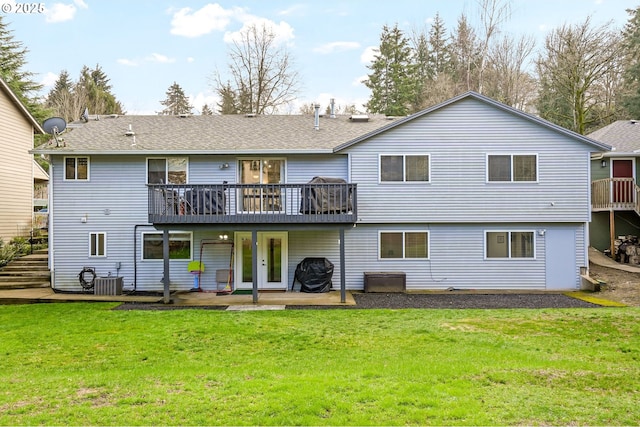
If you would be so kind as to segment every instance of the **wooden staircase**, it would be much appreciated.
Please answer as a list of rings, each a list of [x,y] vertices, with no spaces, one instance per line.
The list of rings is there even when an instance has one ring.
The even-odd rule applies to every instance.
[[[36,250],[33,254],[21,257],[14,260],[4,267],[0,269],[0,290],[7,289],[17,289],[46,288],[51,286],[51,274],[48,267],[48,249]]]

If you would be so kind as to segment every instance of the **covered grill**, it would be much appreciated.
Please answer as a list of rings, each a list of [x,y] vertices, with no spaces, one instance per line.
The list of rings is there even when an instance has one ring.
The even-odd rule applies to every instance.
[[[292,286],[293,291],[296,280],[301,283],[300,292],[315,293],[329,292],[332,285],[331,279],[334,271],[334,265],[327,258],[305,258],[297,265]]]
[[[320,177],[314,177],[301,191],[301,196],[300,213],[307,214],[330,213],[336,213],[349,212],[353,210],[351,192],[346,184],[345,180],[340,178]],[[321,184],[316,186],[312,184]]]

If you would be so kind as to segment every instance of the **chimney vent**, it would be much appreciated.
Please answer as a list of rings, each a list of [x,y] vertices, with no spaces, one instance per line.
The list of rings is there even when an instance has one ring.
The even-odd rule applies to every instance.
[[[332,98],[330,100],[330,118],[336,118],[335,111],[335,100],[336,99]]]
[[[315,111],[315,115],[314,126],[315,130],[319,130],[319,114],[320,104],[315,104],[314,107]]]

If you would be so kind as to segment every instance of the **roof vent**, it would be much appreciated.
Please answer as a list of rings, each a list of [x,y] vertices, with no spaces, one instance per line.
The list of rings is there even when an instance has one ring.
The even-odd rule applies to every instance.
[[[361,114],[357,115],[351,115],[349,119],[353,122],[368,122],[369,120],[369,116],[365,114]]]
[[[130,125],[129,123],[129,129],[125,132],[125,136],[135,136],[135,132],[133,132],[132,127],[131,123]]]
[[[634,119],[630,120],[631,125],[632,124],[636,124],[637,122],[637,120],[632,120]]]
[[[118,114],[112,114],[108,117],[113,118],[118,118]]]
[[[246,112],[245,117],[250,118],[256,117],[257,116],[256,113],[247,113]]]
[[[178,114],[178,117],[181,118],[186,118],[190,116],[190,114],[186,113],[182,113]]]

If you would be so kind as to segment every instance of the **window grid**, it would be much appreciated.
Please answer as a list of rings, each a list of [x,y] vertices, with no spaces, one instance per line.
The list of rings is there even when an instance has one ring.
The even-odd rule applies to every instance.
[[[379,233],[379,259],[429,259],[429,253],[428,232],[424,231],[387,231]]]
[[[89,157],[64,157],[64,180],[69,181],[87,181],[89,178]]]
[[[537,182],[538,178],[537,165],[537,154],[489,154],[487,157],[487,182]]]
[[[388,183],[393,182],[415,182],[417,183],[430,181],[430,155],[426,154],[407,155],[397,154],[391,154],[387,155],[380,155],[379,160],[379,178],[380,182]]]
[[[187,232],[169,231],[169,258],[177,260],[191,260],[193,251],[192,244],[192,232]],[[142,260],[163,260],[163,232],[142,232]]]
[[[531,259],[535,258],[535,233],[532,231],[485,231],[485,258],[490,259]]]
[[[91,232],[89,240],[90,240],[90,249],[89,257],[106,257],[106,232]]]

